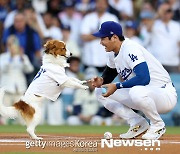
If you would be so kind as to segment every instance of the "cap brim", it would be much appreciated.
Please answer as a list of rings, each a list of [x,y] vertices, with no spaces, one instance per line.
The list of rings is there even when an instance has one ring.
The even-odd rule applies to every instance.
[[[93,36],[101,38],[106,37],[108,36],[104,34],[103,34],[98,31],[98,32],[92,34]]]

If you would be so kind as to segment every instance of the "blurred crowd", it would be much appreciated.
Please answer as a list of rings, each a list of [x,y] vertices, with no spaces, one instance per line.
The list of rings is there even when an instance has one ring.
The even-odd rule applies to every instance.
[[[124,36],[129,38],[137,42],[146,48],[158,59],[169,73],[180,73],[180,0],[0,0],[0,87],[5,87],[6,92],[4,101],[7,106],[11,105],[19,99],[23,94],[39,69],[41,65],[43,52],[43,44],[48,40],[53,39],[62,40],[67,43],[67,48],[72,52],[73,56],[69,60],[70,66],[66,71],[69,76],[87,80],[102,73],[106,65],[106,53],[99,40],[90,34],[97,31],[102,23],[106,21],[115,21],[120,23],[123,28]],[[76,125],[88,124],[97,125],[101,125],[124,124],[124,120],[120,119],[105,109],[97,100],[94,92],[94,88],[89,85],[89,90],[85,91],[65,88],[61,96],[56,102],[46,101],[43,107],[43,115],[42,124],[45,123],[53,125],[63,124]],[[0,123],[4,124],[15,123],[19,122],[1,118]]]

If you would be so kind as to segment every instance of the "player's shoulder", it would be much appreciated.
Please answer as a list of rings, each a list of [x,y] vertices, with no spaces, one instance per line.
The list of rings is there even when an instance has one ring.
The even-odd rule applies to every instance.
[[[131,55],[142,55],[142,51],[143,53],[142,49],[141,45],[140,45],[134,41],[133,41],[129,39],[125,39],[124,45],[122,47],[122,51],[119,52],[122,52],[124,59],[128,59],[126,58],[129,57]]]
[[[131,51],[132,50],[139,50],[140,49],[140,45],[134,41],[130,40],[131,39],[126,38],[123,43],[122,46],[122,50],[130,51],[129,50]]]

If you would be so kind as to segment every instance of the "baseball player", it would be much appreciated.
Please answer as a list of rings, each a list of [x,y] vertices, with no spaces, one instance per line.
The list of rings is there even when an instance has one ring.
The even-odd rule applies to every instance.
[[[96,88],[96,94],[97,98],[104,106],[106,108],[118,116],[126,120],[130,126],[128,132],[124,134],[120,134],[120,138],[128,139],[129,138],[134,138],[146,131],[147,131],[142,137],[142,139],[158,139],[166,132],[165,124],[158,113],[166,113],[173,109],[176,104],[177,100],[177,94],[175,89],[172,83],[169,75],[163,67],[158,60],[157,60],[144,48],[140,45],[124,37],[122,31],[121,25],[115,22],[111,21],[107,21],[102,24],[98,32],[94,33],[93,36],[101,38],[101,44],[105,47],[108,57],[107,65],[101,77],[95,77],[90,80]],[[132,109],[134,109],[142,111],[150,121],[150,124],[141,116],[133,111]],[[111,83],[118,74],[119,74],[122,79],[122,82],[115,83]],[[106,87],[106,92],[102,94],[102,87]]]

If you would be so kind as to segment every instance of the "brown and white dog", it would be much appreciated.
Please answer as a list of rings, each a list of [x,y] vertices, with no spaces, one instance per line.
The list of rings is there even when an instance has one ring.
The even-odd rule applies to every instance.
[[[37,137],[34,132],[35,128],[39,123],[41,118],[41,105],[45,97],[54,101],[56,100],[63,89],[65,87],[79,88],[84,89],[88,89],[88,86],[82,85],[87,82],[85,81],[81,81],[75,78],[69,77],[65,74],[65,67],[69,66],[68,65],[66,61],[68,56],[70,56],[70,52],[66,49],[66,45],[64,42],[56,40],[50,40],[44,45],[45,49],[45,53],[43,57],[43,65],[42,65],[40,70],[30,85],[22,98],[12,106],[8,107],[3,104],[4,89],[0,87],[0,115],[5,116],[13,119],[18,117],[23,119],[27,127],[27,131],[31,138],[34,139],[42,139],[41,137]]]

